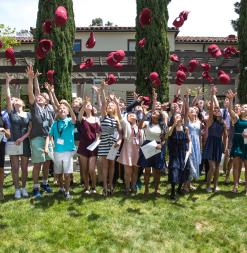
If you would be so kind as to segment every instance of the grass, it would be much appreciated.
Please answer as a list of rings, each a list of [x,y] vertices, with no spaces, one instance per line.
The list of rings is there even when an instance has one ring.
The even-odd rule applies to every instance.
[[[81,189],[78,185],[73,188],[73,197],[72,201],[66,201],[56,193],[50,195],[45,194],[39,202],[29,199],[14,200],[12,182],[9,175],[5,180],[5,202],[0,204],[0,252],[37,252],[41,253],[64,252],[97,252],[101,253],[106,252],[150,252],[154,253],[165,252],[247,252],[247,198],[244,193],[235,194],[230,192],[231,187],[223,185],[221,176],[221,192],[214,194],[206,194],[202,182],[197,183],[198,190],[179,198],[176,202],[168,200],[169,187],[166,183],[166,178],[162,178],[161,189],[161,196],[156,198],[151,193],[147,198],[141,193],[135,196],[125,197],[119,190],[112,197],[104,198],[99,195],[81,195]],[[31,180],[27,187],[31,191]],[[99,193],[102,188],[98,188]]]

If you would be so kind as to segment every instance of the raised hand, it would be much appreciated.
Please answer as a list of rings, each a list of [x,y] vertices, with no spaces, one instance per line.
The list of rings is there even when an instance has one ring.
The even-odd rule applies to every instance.
[[[99,93],[99,90],[100,88],[94,85],[93,84],[92,89],[97,93]]]
[[[48,92],[51,91],[51,85],[47,82],[45,82],[44,85],[44,87]]]
[[[217,91],[217,87],[214,85],[212,85],[211,89],[211,93],[212,95],[216,95],[218,90]]]
[[[37,70],[34,76],[36,78],[37,78],[41,75],[43,74],[41,73]]]
[[[101,85],[101,89],[105,89],[108,84],[103,80],[102,79]]]
[[[237,92],[233,92],[232,90],[228,90],[226,94],[226,97],[230,100],[232,101],[237,94]]]
[[[28,67],[27,65],[26,72],[29,79],[34,79],[35,75],[33,70],[33,66],[31,65],[29,65]]]
[[[8,73],[4,74],[6,75],[6,84],[9,84],[11,81],[12,79],[13,81],[14,77],[9,75]]]

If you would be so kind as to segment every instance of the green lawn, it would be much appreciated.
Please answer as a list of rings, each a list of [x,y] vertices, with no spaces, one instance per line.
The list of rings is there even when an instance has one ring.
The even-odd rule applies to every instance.
[[[220,184],[221,192],[214,194],[206,194],[202,184],[196,184],[198,190],[190,194],[181,197],[175,202],[168,199],[168,187],[165,182],[166,178],[162,178],[161,191],[161,196],[156,198],[151,194],[147,198],[141,193],[135,196],[126,197],[119,191],[112,197],[104,198],[99,195],[82,196],[80,186],[73,187],[73,197],[72,201],[66,201],[56,193],[49,195],[45,194],[39,202],[29,199],[17,201],[13,199],[13,189],[10,176],[5,179],[5,201],[0,204],[0,252],[36,252],[40,253],[47,252],[76,252],[80,253],[87,252],[185,252],[247,252],[247,196],[243,193],[236,194],[229,192],[232,187]],[[31,190],[31,181],[29,181],[29,190]]]

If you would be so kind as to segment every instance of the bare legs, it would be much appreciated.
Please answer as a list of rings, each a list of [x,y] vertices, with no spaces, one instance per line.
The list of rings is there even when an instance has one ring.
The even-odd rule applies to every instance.
[[[153,172],[154,180],[155,194],[157,194],[159,189],[160,177],[160,170],[158,169],[153,169],[152,172]],[[144,194],[148,194],[149,192],[149,183],[151,171],[151,168],[145,168],[144,179],[145,186],[145,190]]]
[[[107,194],[108,184],[109,182],[109,186],[110,192],[111,194],[113,189],[113,185],[114,167],[114,163],[115,161],[110,160],[106,159],[106,156],[102,156],[101,159],[101,161],[103,181],[104,194]]]
[[[128,194],[130,190],[130,184],[133,192],[135,191],[136,180],[137,182],[138,167],[134,166],[131,166],[125,165],[125,175],[124,173],[125,186],[126,194]]]
[[[96,187],[96,173],[95,169],[96,165],[96,157],[88,157],[90,158],[80,155],[80,161],[82,165],[82,172],[84,184],[85,190],[88,190],[89,188],[89,177],[90,177],[92,184],[92,189],[95,189]]]
[[[241,170],[242,165],[242,161],[240,157],[234,157],[233,160],[233,177],[234,183],[233,190],[231,191],[236,192],[238,191],[238,187],[239,181]]]
[[[219,169],[220,162],[209,160],[209,169],[207,177],[207,189],[210,190],[210,186],[211,184],[212,178],[214,178],[213,183],[214,181],[214,190],[217,190],[218,185]]]
[[[29,158],[28,157],[20,156],[20,162],[19,160],[19,156],[10,156],[11,161],[12,173],[13,182],[16,190],[20,188],[19,181],[19,165],[21,165],[21,170],[22,174],[21,176],[22,188],[24,188],[26,187],[26,183],[28,174],[28,162]]]
[[[64,189],[67,194],[69,191],[71,178],[71,174],[65,173],[63,174],[56,174],[56,175],[58,179],[58,183],[61,190]]]

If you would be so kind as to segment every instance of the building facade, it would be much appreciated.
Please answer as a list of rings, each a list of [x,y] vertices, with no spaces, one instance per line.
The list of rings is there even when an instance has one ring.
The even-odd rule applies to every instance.
[[[104,27],[77,27],[76,31],[74,47],[74,64],[72,77],[73,81],[72,92],[73,96],[84,96],[95,97],[91,88],[92,84],[98,85],[101,80],[106,78],[107,73],[112,72],[119,78],[116,84],[109,87],[109,93],[112,92],[128,101],[132,99],[132,94],[135,89],[135,47],[136,43],[135,38],[135,27],[130,27],[106,26]],[[222,69],[231,76],[231,82],[227,85],[218,84],[219,94],[223,96],[225,91],[230,88],[235,89],[238,80],[239,58],[235,57],[217,59],[213,58],[207,53],[207,49],[210,44],[216,44],[223,49],[228,46],[237,46],[237,38],[233,35],[226,37],[201,37],[179,36],[179,31],[174,28],[168,28],[168,37],[171,53],[176,53],[180,58],[180,63],[187,64],[190,59],[195,58],[202,63],[210,63],[212,66],[211,74],[216,78],[218,69]],[[15,48],[17,61],[16,66],[11,66],[2,56],[0,59],[0,83],[4,84],[4,73],[9,72],[14,74],[17,82],[21,84],[25,94],[25,79],[26,81],[25,70],[27,64],[34,62],[34,41],[32,37],[25,38],[20,37],[16,38],[22,43]],[[198,68],[194,73],[190,73],[185,83],[181,88],[182,92],[186,88],[194,89],[200,85],[205,91],[205,97],[209,83],[201,78],[202,69]],[[106,63],[106,57],[108,53],[120,49],[125,50],[126,54],[126,58],[123,63],[125,65],[123,69],[119,70],[110,68]],[[170,81],[170,87],[169,96],[171,100],[176,92],[177,86],[175,83],[175,78],[178,64],[171,61],[170,73],[169,77]],[[88,58],[93,58],[95,66],[85,71],[80,70],[79,65]],[[85,45],[91,31],[95,32],[96,44],[93,49],[87,49]]]

